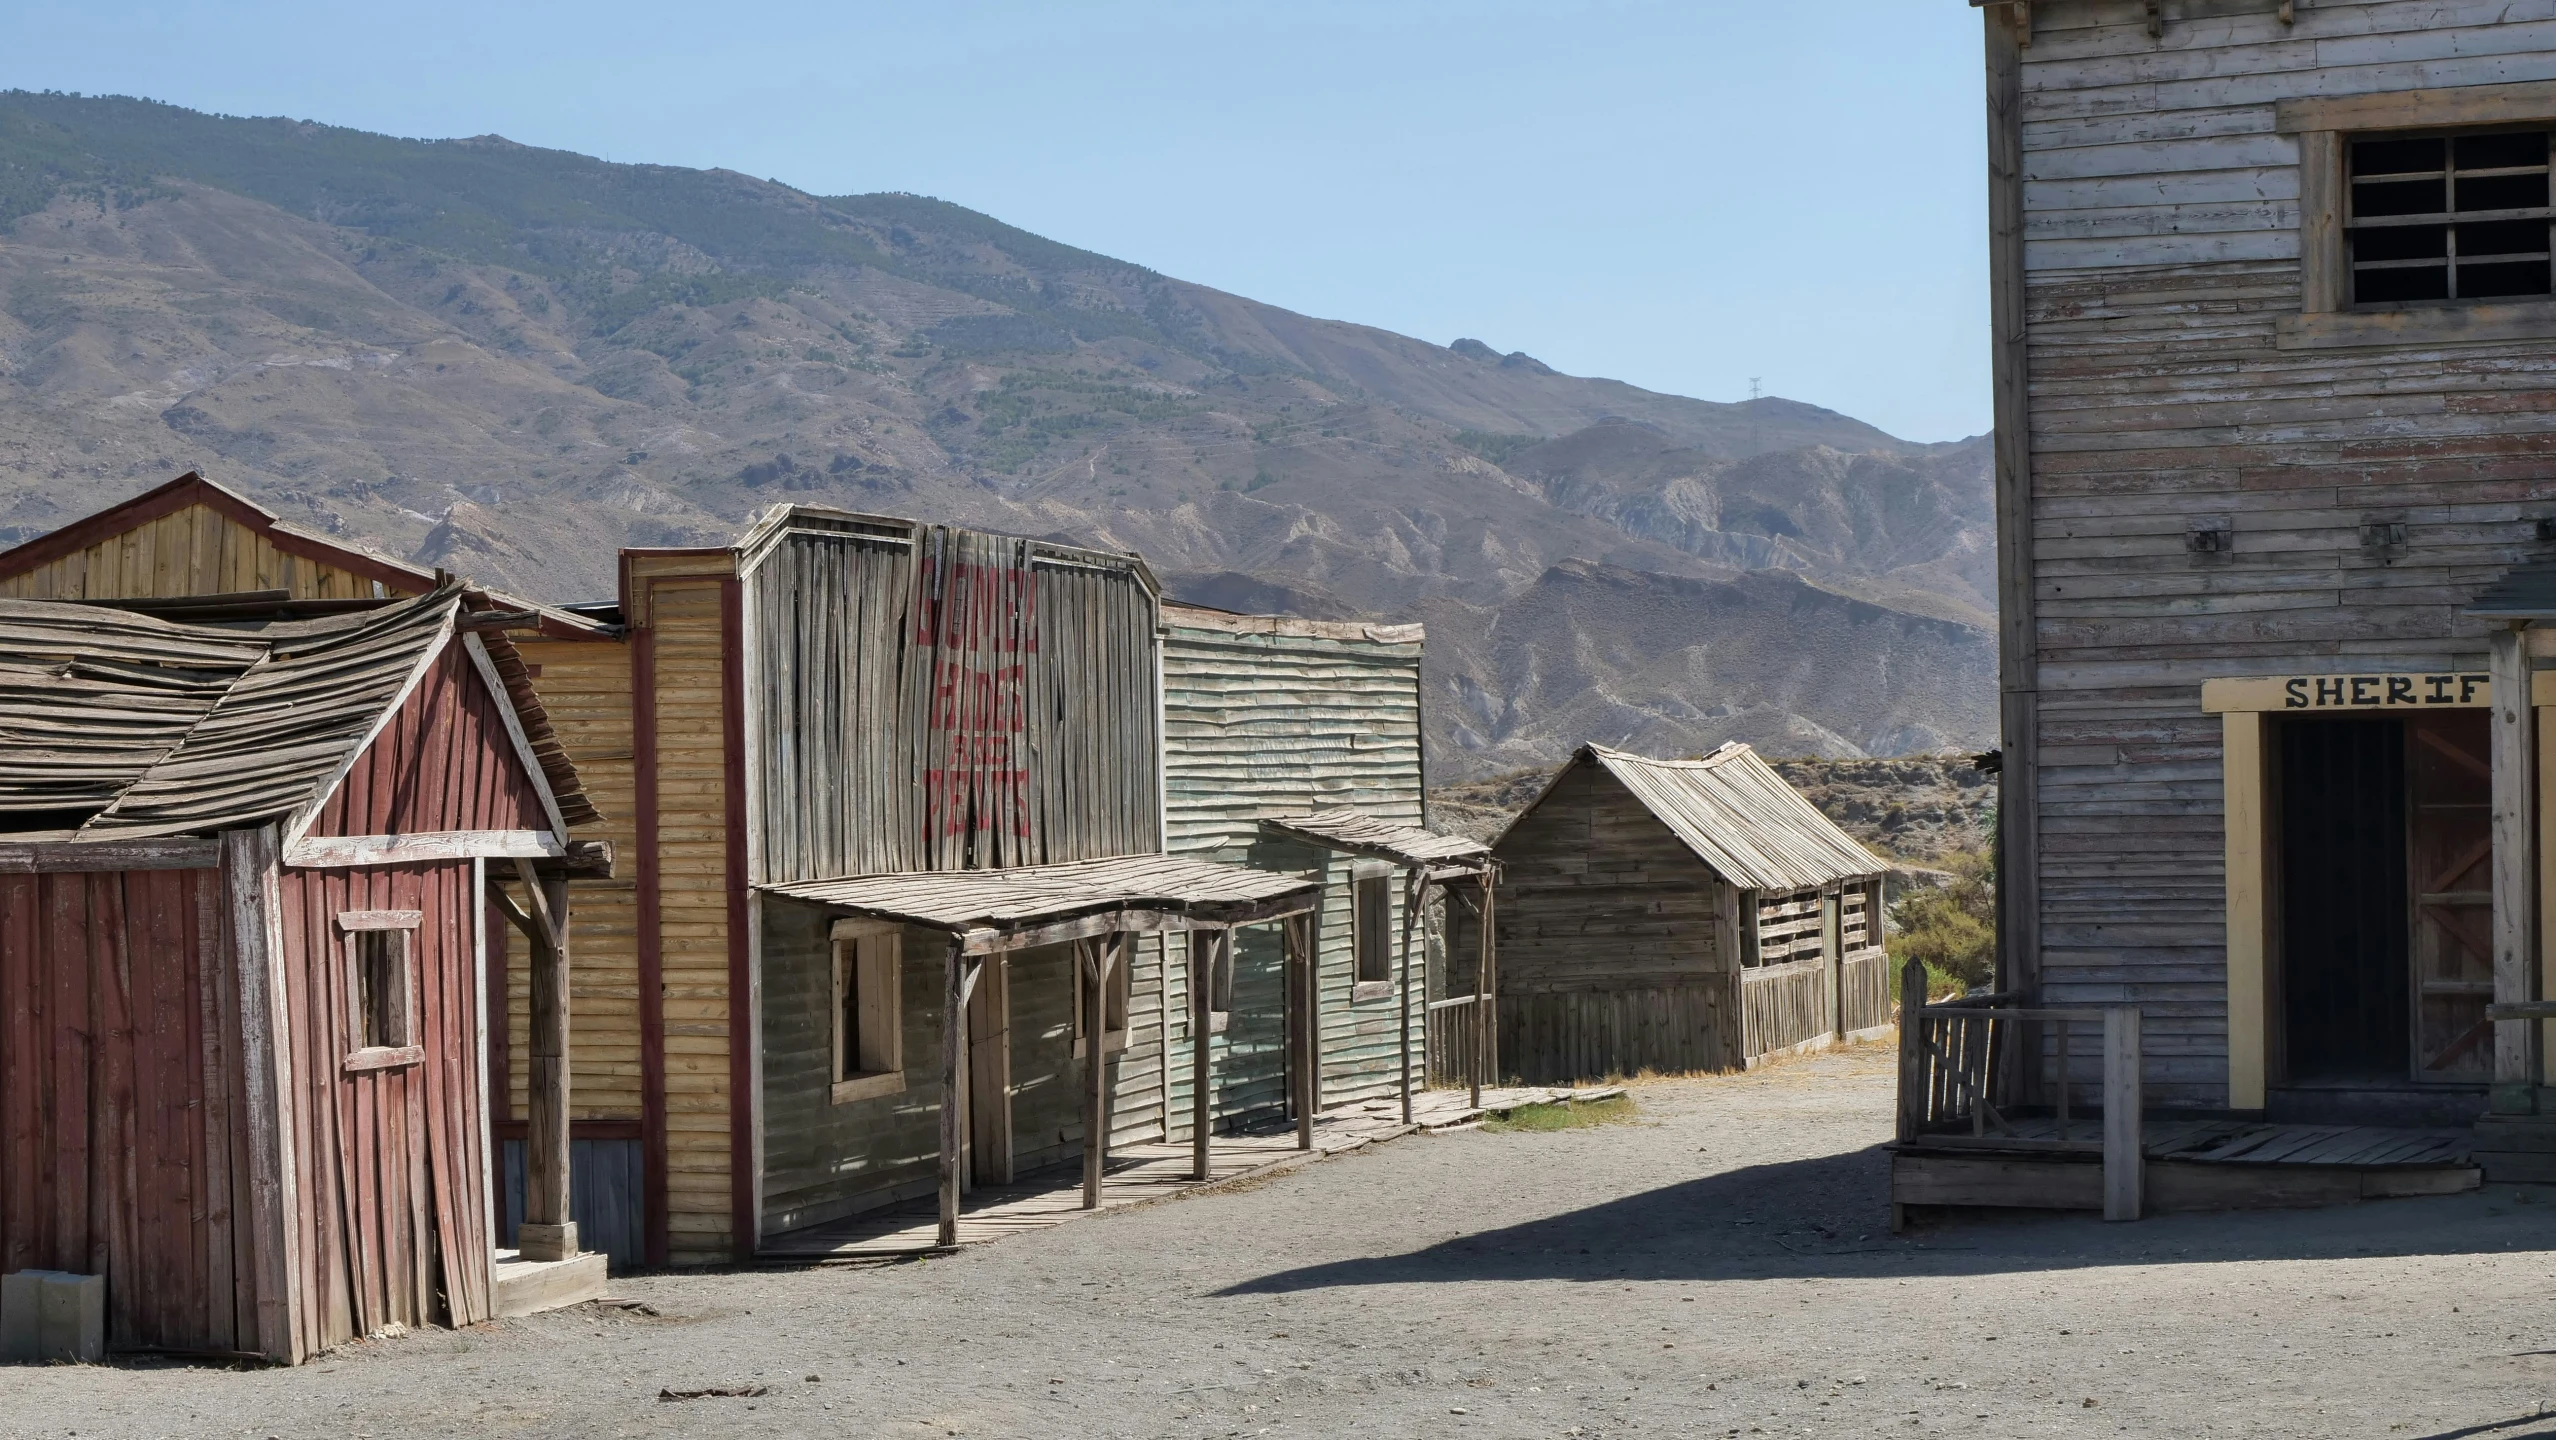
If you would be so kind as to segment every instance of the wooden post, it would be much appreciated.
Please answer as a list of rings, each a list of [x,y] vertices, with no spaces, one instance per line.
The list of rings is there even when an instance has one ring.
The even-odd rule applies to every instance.
[[[1414,1124],[1414,1095],[1413,1091],[1411,961],[1414,927],[1425,896],[1426,868],[1415,866],[1407,870],[1397,990],[1400,1052],[1399,1083],[1402,1124]]]
[[[1926,1001],[1926,976],[1923,964],[1912,957],[1903,967],[1900,990],[1897,1138],[1903,1142],[1915,1139],[1924,1120],[1925,1081],[1923,1060],[1924,1030],[1923,1008]]]
[[[274,826],[221,832],[221,871],[238,1016],[249,1185],[249,1240],[242,1264],[253,1299],[253,1325],[239,1345],[280,1363],[297,1364],[312,1352],[304,1337],[305,1300],[300,1283],[302,1264],[292,1048],[277,869],[280,836]]]
[[[957,1246],[960,1199],[961,1099],[965,1073],[966,1028],[965,1013],[967,990],[964,973],[969,963],[962,950],[960,941],[954,937],[949,944],[946,964],[942,1080],[939,1116],[938,1244],[945,1248]]]
[[[527,1088],[526,1186],[524,1218],[518,1230],[518,1252],[525,1260],[552,1261],[571,1259],[581,1252],[571,1201],[570,1086],[569,1045],[570,1017],[566,884],[564,879],[541,880],[527,860],[518,858],[514,865],[526,892],[530,959]]]
[[[1191,977],[1190,1001],[1193,1081],[1192,1115],[1193,1133],[1193,1179],[1203,1183],[1211,1178],[1211,1125],[1212,1117],[1211,1058],[1212,988],[1219,944],[1229,947],[1232,943],[1232,929],[1217,931],[1190,931],[1188,937]]]
[[[1480,1109],[1484,1084],[1496,1082],[1496,1016],[1494,1012],[1494,872],[1487,866],[1482,874],[1478,915],[1480,931],[1475,980],[1473,1070],[1470,1101],[1473,1108]]]
[[[2103,1159],[2105,1218],[2109,1221],[2132,1221],[2141,1217],[2144,1186],[2143,1115],[2141,1056],[2141,1011],[2128,1007],[2109,1007],[2104,1012]]]
[[[1298,1036],[1297,1141],[1299,1150],[1311,1150],[1314,1145],[1314,1119],[1320,1103],[1318,984],[1317,963],[1312,951],[1309,918],[1293,915],[1282,922],[1282,933],[1297,987],[1301,1028]]]
[[[1107,1151],[1110,1114],[1106,1033],[1108,989],[1112,982],[1114,963],[1124,963],[1118,949],[1126,938],[1122,935],[1076,942],[1077,957],[1086,978],[1084,1011],[1085,1047],[1085,1131],[1082,1209],[1093,1210],[1100,1208]]]
[[[2523,1003],[2534,999],[2536,908],[2532,884],[2534,873],[2535,718],[2524,622],[2498,630],[2491,635],[2492,723],[2491,743],[2493,1000],[2497,1003]],[[2535,1112],[2538,1028],[2523,1020],[2495,1023],[2491,1109],[2497,1113],[2526,1114]]]

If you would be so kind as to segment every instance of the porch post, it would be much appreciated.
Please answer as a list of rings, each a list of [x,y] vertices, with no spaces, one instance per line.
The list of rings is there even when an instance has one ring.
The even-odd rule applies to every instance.
[[[1479,904],[1476,908],[1480,931],[1476,961],[1473,1014],[1474,1031],[1470,1070],[1470,1106],[1477,1110],[1481,1107],[1485,1073],[1490,1065],[1489,1050],[1492,1032],[1490,983],[1493,934],[1492,872],[1487,867],[1481,875]]]
[[[1312,949],[1309,917],[1298,915],[1281,922],[1288,957],[1293,963],[1300,1002],[1301,1029],[1298,1065],[1297,1144],[1300,1151],[1314,1148],[1314,1121],[1320,1095],[1320,1039],[1318,1005],[1318,969]]]
[[[2534,890],[2535,715],[2524,620],[2494,631],[2491,637],[2492,721],[2491,753],[2493,986],[2495,1003],[2514,1004],[2534,1000],[2536,909]],[[2535,1111],[2539,1027],[2526,1021],[2495,1021],[2492,1111],[2525,1115]]]
[[[960,1197],[961,1100],[965,1074],[967,969],[971,963],[964,954],[961,940],[954,936],[949,944],[946,962],[942,1081],[939,1115],[938,1197],[939,1213],[937,1243],[945,1248],[957,1246]]]
[[[568,893],[565,880],[538,878],[528,860],[516,860],[517,875],[525,885],[529,924],[522,927],[529,943],[529,1035],[525,1211],[518,1233],[518,1253],[528,1261],[569,1260],[581,1252],[571,1204],[570,1066],[569,1059]]]
[[[1190,968],[1190,1010],[1192,1053],[1193,1178],[1201,1183],[1211,1178],[1211,1046],[1212,984],[1218,944],[1231,945],[1233,932],[1228,928],[1218,931],[1191,930],[1186,937]]]
[[[1085,1058],[1086,1083],[1083,1209],[1095,1210],[1100,1207],[1109,1135],[1110,1109],[1106,1039],[1107,1000],[1115,965],[1125,961],[1120,949],[1127,939],[1123,934],[1077,942],[1078,961],[1086,978],[1084,1002]]]
[[[1398,982],[1397,986],[1400,1051],[1399,1086],[1402,1124],[1414,1124],[1414,1107],[1412,1062],[1411,958],[1414,927],[1425,891],[1426,867],[1414,866],[1407,870]]]

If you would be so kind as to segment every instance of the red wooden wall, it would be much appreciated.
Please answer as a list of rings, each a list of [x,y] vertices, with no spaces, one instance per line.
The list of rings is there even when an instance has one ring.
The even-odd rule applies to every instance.
[[[285,870],[280,887],[290,1024],[302,1309],[304,1344],[314,1350],[394,1324],[465,1324],[489,1317],[486,1153],[482,1137],[478,1026],[481,1007],[471,929],[476,898],[468,861],[355,869]],[[422,1064],[347,1074],[346,955],[335,917],[349,910],[419,910],[424,916],[412,947]]]
[[[0,1272],[37,1268],[107,1274],[110,1342],[119,1346],[241,1352],[256,1349],[247,1148],[234,978],[226,961],[218,870],[0,875]]]
[[[459,638],[449,644],[385,728],[358,758],[304,833],[315,836],[402,834],[457,830],[547,830],[550,820],[504,726],[500,710]]]

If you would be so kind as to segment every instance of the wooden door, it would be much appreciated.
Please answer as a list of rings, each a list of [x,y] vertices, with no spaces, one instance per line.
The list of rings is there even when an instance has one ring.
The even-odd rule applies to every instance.
[[[999,954],[986,959],[968,1008],[969,1067],[965,1136],[968,1149],[966,1172],[973,1185],[1006,1185],[1013,1180],[1013,1152],[1009,1021],[1008,966],[1005,957]]]
[[[2409,794],[2408,876],[2413,914],[2411,1033],[2415,1081],[2480,1083],[2490,1079],[2492,1027],[2484,1015],[2493,994],[2491,947],[2491,774],[2486,710],[2421,716],[2407,723]]]

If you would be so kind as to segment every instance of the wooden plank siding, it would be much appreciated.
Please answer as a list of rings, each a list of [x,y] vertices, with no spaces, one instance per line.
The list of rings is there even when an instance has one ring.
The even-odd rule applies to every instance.
[[[1348,805],[1380,821],[1417,826],[1424,823],[1418,675],[1423,643],[1418,626],[1361,626],[1233,616],[1167,606],[1163,661],[1166,847],[1171,853],[1323,876],[1326,892],[1314,928],[1320,988],[1322,1103],[1341,1104],[1398,1093],[1401,1060],[1399,995],[1355,999],[1353,859],[1321,848],[1262,838],[1258,821]],[[1262,933],[1246,931],[1237,947],[1234,1012],[1212,1049],[1217,1091],[1212,1112],[1219,1123],[1274,1115],[1286,1105],[1280,946],[1274,928]],[[1174,938],[1160,992],[1172,1062],[1168,1093],[1170,1138],[1187,1138],[1192,1128],[1187,941]],[[1425,959],[1417,932],[1413,939],[1411,1017],[1415,1085],[1426,1034]],[[1406,896],[1399,872],[1390,881],[1389,929],[1398,966]]]
[[[2546,0],[2320,0],[2283,26],[2269,4],[2188,6],[2151,39],[2140,4],[2093,0],[2042,5],[2019,74],[2029,534],[2008,550],[2025,558],[2036,721],[2006,742],[2010,765],[2034,755],[2039,1003],[2141,1007],[2147,1094],[2160,1105],[2226,1105],[2230,1096],[2221,721],[2198,704],[2204,678],[2278,673],[2483,670],[2486,637],[2458,608],[2509,564],[2548,557],[2534,524],[2556,511],[2556,351],[2545,340],[2285,349],[2280,325],[2303,310],[2300,137],[2277,131],[2275,105],[2287,99],[2556,79],[2556,4]],[[2366,547],[2361,528],[2375,518],[2405,525],[2403,547]],[[2227,529],[2232,551],[2196,554],[2186,543],[2197,525]]]
[[[173,597],[280,589],[297,598],[376,598],[397,593],[376,581],[325,561],[279,549],[271,540],[206,505],[190,505],[18,574],[0,578],[0,597],[74,600]]]
[[[727,554],[665,562],[686,568],[643,578],[640,604],[653,654],[653,684],[641,701],[653,710],[657,821],[653,851],[642,849],[640,863],[653,871],[656,900],[654,924],[662,999],[664,1071],[664,1225],[671,1264],[706,1264],[733,1261],[744,1238],[735,1233],[733,1133],[738,1119],[731,1048],[745,1042],[733,1027],[730,899],[744,856],[730,854],[727,809],[730,799],[726,736],[725,576]]]
[[[115,1347],[233,1352],[259,1350],[253,1276],[260,1252],[281,1249],[282,1233],[262,1238],[254,1228],[237,988],[224,942],[218,870],[0,875],[0,1274],[30,1268],[108,1275],[108,1343]]]

